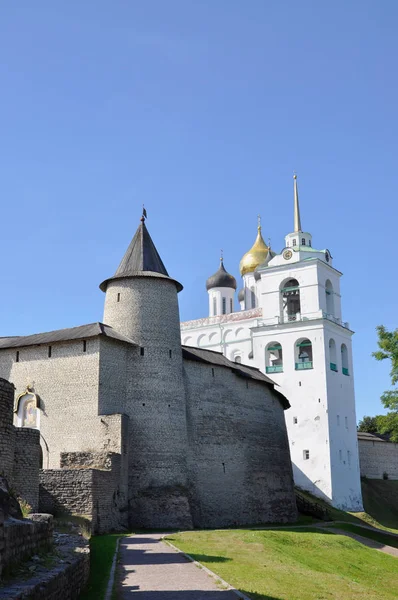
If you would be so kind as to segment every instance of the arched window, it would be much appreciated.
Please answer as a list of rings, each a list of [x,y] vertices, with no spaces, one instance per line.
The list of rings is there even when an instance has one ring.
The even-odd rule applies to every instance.
[[[295,240],[294,238],[292,244],[294,246],[296,246],[297,242],[296,238]]]
[[[313,368],[313,357],[312,344],[310,340],[306,338],[298,340],[295,346],[295,370],[305,370]]]
[[[213,316],[216,316],[217,314],[217,306],[216,297],[213,297]]]
[[[301,305],[300,304],[300,293],[299,284],[296,279],[289,279],[282,284],[281,289],[281,302],[282,322],[287,322],[300,320]]]
[[[231,297],[230,302],[230,313],[234,312],[233,311],[233,301]]]
[[[15,412],[17,413],[16,424],[19,427],[24,427],[36,429],[40,429],[40,401],[38,396],[33,392],[31,387],[28,387],[24,394],[19,395],[16,401]]]
[[[222,299],[222,314],[225,315],[226,313],[226,299],[224,296]]]
[[[333,371],[338,372],[337,361],[336,345],[334,339],[330,339],[329,342],[329,349],[330,369]]]
[[[330,281],[331,280],[327,280],[325,285],[326,301],[326,311],[328,315],[334,316],[334,296],[333,287]]]
[[[255,289],[253,285],[250,289],[251,293],[251,308],[255,308],[256,306],[256,300]]]
[[[306,244],[306,239],[304,238],[302,238],[301,242],[302,246],[305,246]]]
[[[265,353],[266,369],[266,373],[274,373],[283,372],[283,359],[282,346],[277,342],[271,342],[266,348]]]
[[[348,376],[349,374],[348,355],[348,353],[347,348],[345,344],[341,344],[341,354],[342,370],[343,374]]]

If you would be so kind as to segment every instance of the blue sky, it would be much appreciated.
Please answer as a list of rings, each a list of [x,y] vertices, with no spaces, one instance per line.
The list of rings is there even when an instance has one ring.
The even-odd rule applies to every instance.
[[[343,314],[355,331],[354,352],[358,416],[380,412],[379,396],[389,385],[387,364],[376,363],[370,354],[376,347],[376,324],[397,327],[397,148],[398,132],[397,35],[398,4],[393,0],[343,2],[240,0],[92,0],[63,2],[51,0],[7,0],[0,6],[0,189],[1,213],[0,258],[1,264],[0,335],[26,334],[102,320],[103,297],[97,285],[115,270],[139,222],[143,202],[148,209],[148,228],[171,275],[185,285],[179,301],[183,321],[207,315],[206,278],[217,269],[220,247],[224,249],[226,267],[238,278],[238,262],[254,241],[257,213],[262,215],[264,238],[271,237],[274,250],[282,249],[284,235],[292,229],[292,171],[298,172],[303,227],[313,234],[313,246],[331,249],[335,267],[342,271]]]

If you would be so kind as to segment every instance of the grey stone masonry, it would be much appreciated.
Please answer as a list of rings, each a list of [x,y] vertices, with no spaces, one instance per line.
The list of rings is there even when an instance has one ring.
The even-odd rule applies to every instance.
[[[28,428],[14,428],[13,421],[14,393],[15,389],[13,384],[0,378],[0,475],[3,474],[18,497],[28,502],[31,507],[32,511],[36,511],[38,507],[39,483],[40,451],[40,431]]]
[[[358,442],[360,469],[361,476],[367,477],[371,479],[380,479],[385,478],[398,480],[398,444],[387,441],[376,436],[372,436],[369,434],[364,435],[360,433],[358,435]],[[361,439],[366,437],[370,439]]]
[[[179,315],[176,283],[171,280],[152,277],[133,277],[108,282],[103,321],[131,339],[141,347],[129,347],[125,371],[114,371],[113,375],[118,374],[113,393],[101,395],[108,389],[109,371],[114,363],[113,355],[118,351],[105,342],[101,343],[100,366],[100,408],[103,413],[116,412],[113,402],[117,399],[124,404],[117,409],[129,415],[129,510],[130,526],[193,528],[192,517],[189,509],[186,455],[187,440],[185,392],[183,386]]]
[[[10,382],[0,378],[0,474],[3,474],[10,483],[12,479],[14,460],[15,430],[13,424],[14,387]]]
[[[41,470],[40,475],[40,510],[50,512],[54,514],[75,514],[87,516],[91,519],[93,533],[99,534],[109,531],[120,530],[127,527],[127,496],[124,484],[124,475],[121,471],[122,458],[120,454],[110,453],[62,453],[61,462],[64,468],[56,470]]]
[[[24,565],[24,577],[7,581],[7,587],[0,587],[0,600],[77,600],[87,584],[90,564],[88,543],[80,536],[54,533],[55,546],[51,558],[50,565],[43,560],[36,560]]]
[[[40,401],[32,421],[40,432],[43,466],[40,476],[39,510],[91,516],[94,533],[127,527],[191,529],[195,526],[212,527],[295,520],[296,513],[291,464],[284,414],[290,403],[275,389],[273,381],[256,369],[232,363],[221,354],[182,347],[177,292],[182,286],[167,275],[143,222],[141,233],[130,247],[116,275],[104,281],[100,288],[105,292],[104,325],[83,327],[69,339],[65,330],[27,338],[9,339],[0,344],[0,376],[12,380],[18,398],[23,398],[28,388]],[[16,432],[10,427],[12,412],[11,384],[0,382],[0,455],[1,464],[11,476],[15,473],[15,481],[28,501],[35,503],[35,433]],[[15,416],[16,425],[24,422],[23,401]],[[85,331],[91,333],[87,340],[81,337]],[[148,271],[156,265],[162,270]]]
[[[93,497],[92,493],[93,483],[93,469],[84,469],[68,470],[64,469],[50,470],[40,470],[40,490],[39,507],[40,511],[47,512],[55,515],[66,514],[76,514],[91,517],[93,510]]]
[[[293,522],[297,517],[289,449],[283,409],[277,396],[269,389],[259,382],[236,377],[231,370],[220,367],[213,367],[193,361],[186,361],[184,366],[185,382],[187,393],[187,417],[189,448],[188,461],[190,488],[190,503],[195,527],[211,527],[230,526],[276,522]]]
[[[3,558],[5,550],[4,528],[4,514],[1,508],[0,509],[0,580],[1,582],[3,567]]]
[[[4,546],[2,554],[0,554],[0,563],[3,574],[26,558],[44,550],[51,548],[53,541],[53,517],[50,515],[31,514],[29,519],[25,519],[21,521],[14,520],[9,520],[5,521],[3,530],[4,536]]]
[[[40,431],[27,428],[15,428],[16,438],[14,460],[13,478],[12,479],[13,485],[19,497],[28,503],[31,507],[32,512],[38,512],[39,496],[39,480],[40,458]]]

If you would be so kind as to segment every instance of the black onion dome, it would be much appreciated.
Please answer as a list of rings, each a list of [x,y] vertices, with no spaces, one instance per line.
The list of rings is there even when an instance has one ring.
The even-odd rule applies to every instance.
[[[222,287],[233,288],[235,291],[237,287],[236,279],[226,271],[223,264],[223,260],[221,258],[219,268],[216,273],[207,279],[206,284],[206,289],[209,290],[216,287]]]
[[[239,292],[238,295],[238,301],[240,302],[244,301],[245,297],[245,291],[243,287]]]

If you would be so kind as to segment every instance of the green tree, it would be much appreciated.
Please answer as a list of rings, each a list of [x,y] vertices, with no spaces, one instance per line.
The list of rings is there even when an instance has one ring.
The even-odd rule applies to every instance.
[[[391,368],[390,375],[393,388],[384,392],[381,397],[381,401],[384,407],[390,411],[387,415],[382,415],[377,417],[377,425],[380,433],[389,433],[391,441],[398,442],[398,389],[397,385],[398,381],[398,328],[393,331],[389,331],[383,326],[377,326],[379,350],[373,353],[373,356],[380,361],[387,359],[391,360]]]
[[[373,433],[374,434],[379,432],[378,430],[377,417],[364,416],[362,420],[359,422],[358,427],[358,431],[361,432]]]

